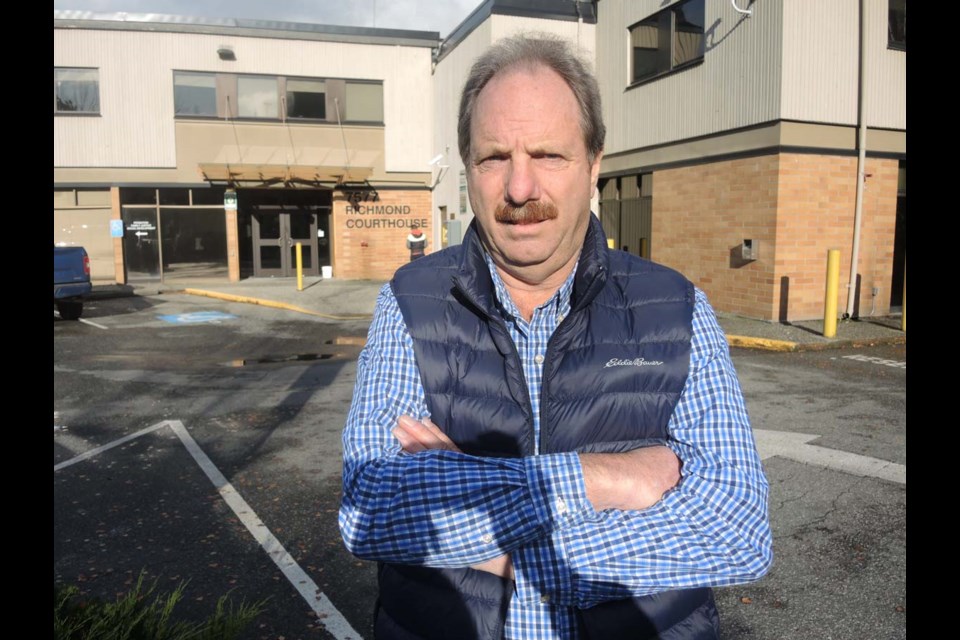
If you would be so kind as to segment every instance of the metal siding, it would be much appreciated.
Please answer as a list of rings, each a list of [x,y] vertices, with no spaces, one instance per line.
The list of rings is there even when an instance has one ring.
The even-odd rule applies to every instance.
[[[54,66],[87,66],[100,68],[101,118],[54,117],[54,165],[65,167],[174,167],[175,163],[172,70],[183,70],[380,80],[384,82],[384,117],[387,129],[386,170],[424,171],[431,149],[431,53],[429,48],[198,34],[55,29]],[[230,45],[236,54],[237,61],[221,61],[215,51],[222,45]],[[423,96],[424,100],[410,100],[410,96]]]
[[[857,103],[859,43],[859,0],[784,0],[782,119],[849,125],[855,125],[857,121]]]
[[[906,130],[906,51],[888,49],[888,0],[872,0],[867,7],[866,17],[869,27],[867,35],[868,59],[866,91],[866,119],[869,126],[874,127]]]
[[[493,29],[492,37],[496,40],[524,32],[543,32],[557,35],[575,44],[581,55],[593,65],[595,58],[595,42],[596,26],[582,22],[528,18],[502,15],[496,15],[492,17]]]
[[[621,233],[619,249],[626,247],[627,251],[635,255],[641,255],[648,258],[651,235],[651,198],[632,198],[621,201]],[[644,239],[646,240],[647,255],[642,254]]]
[[[780,103],[779,95],[782,9],[780,2],[754,2],[752,17],[739,16],[729,2],[718,0],[705,0],[706,50],[703,63],[629,89],[629,26],[669,6],[657,0],[604,0],[598,9],[597,42],[597,65],[604,104],[604,116],[608,129],[606,153],[610,154],[719,132],[769,121],[778,118]]]

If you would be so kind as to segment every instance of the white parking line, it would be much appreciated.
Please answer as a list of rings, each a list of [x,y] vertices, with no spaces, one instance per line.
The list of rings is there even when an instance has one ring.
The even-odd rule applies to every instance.
[[[81,318],[79,321],[85,324],[93,326],[104,330],[108,330],[108,327],[94,322],[86,319]]]
[[[55,472],[87,459],[146,434],[157,430],[168,424],[162,422],[121,438],[113,441],[105,445],[91,449],[75,457],[55,465],[53,469]],[[78,447],[76,443],[79,439],[71,435],[68,442],[64,444],[73,451]]]
[[[103,330],[109,330],[109,327],[102,325],[86,319],[81,318],[77,320],[82,323],[90,325]],[[54,311],[54,318],[60,318],[59,314]]]
[[[848,359],[872,363],[895,368],[906,369],[906,362],[886,359],[871,356],[859,355],[848,355],[846,356],[841,356],[845,359]]]
[[[199,446],[179,420],[162,422],[103,446],[97,448],[54,466],[55,471],[84,460],[132,439],[166,426],[171,428],[228,505],[293,586],[317,615],[317,619],[336,640],[361,640],[360,636],[286,550]]]

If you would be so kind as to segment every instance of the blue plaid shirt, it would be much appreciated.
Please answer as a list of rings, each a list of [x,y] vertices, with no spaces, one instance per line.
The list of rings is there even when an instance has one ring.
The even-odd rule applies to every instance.
[[[577,638],[574,610],[609,600],[678,588],[741,583],[762,577],[773,559],[767,509],[768,489],[724,335],[702,290],[696,290],[690,371],[686,386],[668,426],[671,447],[683,462],[681,483],[654,506],[640,511],[594,510],[587,499],[577,453],[536,455],[518,459],[476,457],[446,450],[405,454],[391,431],[400,415],[428,416],[411,338],[388,284],[381,290],[366,346],[359,358],[356,386],[344,433],[343,499],[339,519],[344,540],[355,555],[372,560],[439,567],[466,567],[510,552],[517,584],[506,619],[506,639]],[[539,442],[542,363],[550,337],[569,310],[574,273],[527,323],[512,301],[488,255],[500,310],[519,352],[533,405],[535,442]]]

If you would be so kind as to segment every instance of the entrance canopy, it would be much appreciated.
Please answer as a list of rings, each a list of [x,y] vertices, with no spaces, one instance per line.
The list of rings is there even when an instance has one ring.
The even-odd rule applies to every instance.
[[[204,179],[212,183],[243,186],[267,186],[280,183],[287,184],[300,184],[318,186],[331,186],[346,183],[364,182],[374,173],[370,167],[347,167],[267,164],[239,164],[209,163],[199,165],[199,170]]]

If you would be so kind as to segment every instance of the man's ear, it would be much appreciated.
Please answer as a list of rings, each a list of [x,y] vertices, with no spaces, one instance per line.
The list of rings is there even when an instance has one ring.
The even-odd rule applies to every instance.
[[[592,188],[596,189],[598,183],[601,161],[603,154],[602,150],[598,152],[590,168],[591,180]]]

